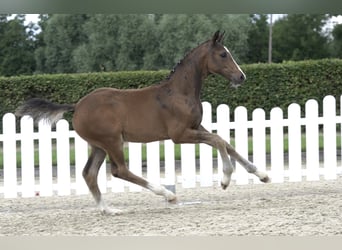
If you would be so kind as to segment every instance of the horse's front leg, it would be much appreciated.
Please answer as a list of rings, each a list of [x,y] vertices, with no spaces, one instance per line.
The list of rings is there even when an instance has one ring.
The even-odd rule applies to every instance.
[[[221,181],[221,185],[224,190],[229,186],[231,180],[231,176],[234,170],[233,166],[230,159],[226,148],[227,142],[222,139],[221,137],[216,134],[213,134],[207,131],[206,131],[201,125],[199,129],[186,129],[180,134],[171,134],[170,136],[174,143],[180,144],[185,143],[204,143],[213,147],[217,149],[220,153],[223,165],[223,176]]]
[[[175,143],[204,143],[209,145],[219,150],[222,159],[223,165],[223,176],[221,182],[222,189],[226,189],[229,185],[234,168],[230,160],[229,155],[234,159],[238,161],[248,172],[255,175],[263,182],[269,182],[270,180],[266,173],[264,173],[258,170],[255,165],[242,157],[235,150],[229,143],[222,139],[219,135],[208,132],[204,127],[200,126],[197,130],[193,129],[187,129],[181,134],[175,137],[171,137]]]
[[[233,168],[228,165],[232,165],[230,160],[228,156],[227,155],[228,160],[227,158],[226,160],[224,155],[228,153],[229,156],[240,163],[246,170],[249,173],[253,174],[257,176],[261,182],[265,182],[266,183],[270,182],[270,179],[267,174],[261,171],[259,171],[255,165],[246,159],[241,156],[230,144],[217,135],[212,134],[205,129],[204,127],[200,126],[199,131],[201,131],[206,134],[207,133],[216,141],[217,145],[216,147],[219,149],[223,162],[223,174],[224,172],[223,178],[221,182],[222,187],[225,189],[229,184],[229,180],[228,183],[226,179],[230,180],[230,177],[229,170]],[[224,144],[223,148],[224,148],[222,153],[222,148],[221,144]],[[228,184],[226,187],[226,182]],[[228,173],[225,172],[228,171]],[[227,166],[229,167],[224,167]]]
[[[267,174],[263,172],[258,170],[256,166],[252,163],[244,158],[238,153],[235,150],[230,144],[226,142],[226,149],[228,153],[231,157],[237,161],[245,168],[247,172],[253,174],[258,177],[260,181],[266,183],[270,182],[270,179]]]

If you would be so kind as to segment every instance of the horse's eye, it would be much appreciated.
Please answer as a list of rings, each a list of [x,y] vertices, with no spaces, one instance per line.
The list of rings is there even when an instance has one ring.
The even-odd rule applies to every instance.
[[[227,57],[227,54],[228,53],[224,52],[219,55],[223,58]]]

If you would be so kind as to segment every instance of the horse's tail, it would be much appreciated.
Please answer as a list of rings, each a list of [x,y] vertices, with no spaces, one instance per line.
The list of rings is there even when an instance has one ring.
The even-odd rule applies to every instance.
[[[54,124],[59,120],[63,118],[63,114],[66,112],[74,111],[76,105],[68,104],[57,104],[41,99],[35,98],[27,101],[17,108],[15,114],[16,116],[21,117],[27,115],[32,117],[35,122],[40,122],[38,121],[43,120],[50,124]]]

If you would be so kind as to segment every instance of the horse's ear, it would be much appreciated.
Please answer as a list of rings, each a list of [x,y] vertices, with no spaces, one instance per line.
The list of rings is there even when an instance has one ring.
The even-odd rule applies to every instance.
[[[217,41],[220,35],[220,31],[219,30],[215,32],[212,38],[212,42],[214,45]]]
[[[223,39],[224,33],[226,32],[224,32],[220,34],[220,33],[219,29],[218,32],[217,30],[213,36],[212,40],[213,44],[217,43],[221,43]]]
[[[222,43],[223,43],[223,39],[225,34],[225,31],[223,31],[219,36],[219,37],[217,41],[217,42]]]

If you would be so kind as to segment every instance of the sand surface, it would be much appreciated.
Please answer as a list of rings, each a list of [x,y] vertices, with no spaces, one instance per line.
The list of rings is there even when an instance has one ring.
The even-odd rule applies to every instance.
[[[176,191],[178,198],[178,204],[172,205],[165,202],[163,198],[148,191],[137,193],[109,193],[104,195],[104,199],[111,207],[123,210],[123,214],[114,216],[107,216],[101,215],[90,195],[59,197],[61,196],[7,199],[2,198],[0,202],[0,235],[88,235],[137,235],[141,236],[156,235],[226,235],[233,236],[242,235],[246,236],[255,235],[342,235],[342,176],[337,179],[328,181],[272,184],[253,184],[241,186],[232,184],[226,191],[217,186],[211,187],[201,187],[186,189],[177,186]]]

